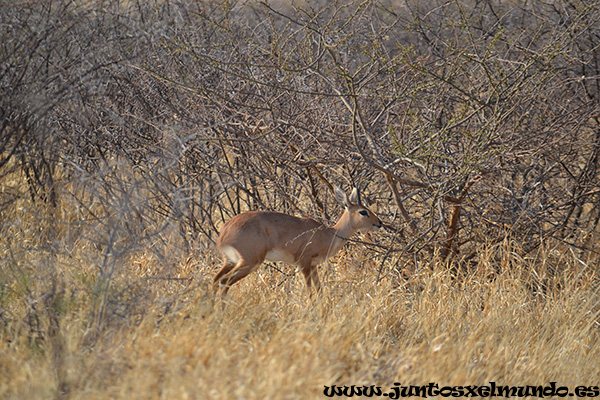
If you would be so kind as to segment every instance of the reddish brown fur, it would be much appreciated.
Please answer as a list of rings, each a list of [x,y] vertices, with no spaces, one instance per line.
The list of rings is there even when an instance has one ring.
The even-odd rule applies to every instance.
[[[354,189],[349,199],[341,190],[336,189],[336,197],[346,207],[344,212],[334,227],[327,227],[310,218],[300,218],[286,214],[268,211],[253,211],[240,214],[228,221],[223,227],[217,242],[217,247],[223,255],[223,266],[214,279],[214,285],[221,284],[225,295],[229,287],[252,272],[266,259],[272,261],[283,261],[298,266],[305,277],[309,291],[313,283],[319,291],[320,285],[317,270],[317,265],[339,251],[347,239],[358,230],[367,230],[382,226],[381,221],[369,210],[359,203],[358,190]]]

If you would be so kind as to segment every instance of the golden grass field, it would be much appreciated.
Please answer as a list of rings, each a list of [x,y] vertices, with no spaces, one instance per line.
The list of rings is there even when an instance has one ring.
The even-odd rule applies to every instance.
[[[588,265],[574,253],[545,245],[526,257],[519,256],[519,246],[509,241],[481,249],[478,264],[459,278],[453,278],[445,266],[434,261],[420,262],[405,280],[384,266],[383,280],[376,284],[380,260],[366,249],[351,244],[320,269],[324,290],[310,301],[301,274],[286,276],[266,266],[231,288],[224,307],[207,284],[220,265],[214,253],[182,255],[167,272],[150,252],[140,251],[122,258],[104,297],[96,291],[102,251],[86,246],[80,236],[56,223],[52,234],[73,245],[58,254],[36,247],[50,227],[41,227],[42,214],[23,208],[3,212],[1,317],[0,344],[0,398],[7,399],[315,399],[324,398],[325,385],[379,385],[385,390],[397,382],[407,385],[484,385],[491,381],[501,385],[546,385],[552,380],[573,390],[577,385],[600,385],[599,304],[597,265]],[[91,320],[102,297],[112,307],[112,317],[95,332]]]

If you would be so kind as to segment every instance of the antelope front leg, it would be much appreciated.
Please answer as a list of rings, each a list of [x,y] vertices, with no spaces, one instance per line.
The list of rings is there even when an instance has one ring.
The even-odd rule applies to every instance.
[[[313,283],[316,289],[317,293],[320,293],[321,291],[321,286],[319,278],[318,273],[317,265],[313,265],[315,266],[312,266],[310,275],[312,283]]]
[[[317,293],[321,291],[320,279],[319,281],[317,266],[313,265],[309,262],[308,262],[301,266],[301,270],[305,278],[307,287],[310,295],[312,296],[312,290],[313,284],[316,289]]]

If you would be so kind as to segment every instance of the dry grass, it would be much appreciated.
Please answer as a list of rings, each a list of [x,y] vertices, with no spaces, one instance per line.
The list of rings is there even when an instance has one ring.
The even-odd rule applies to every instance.
[[[348,250],[320,270],[326,285],[321,295],[310,302],[299,274],[287,278],[271,268],[263,268],[231,289],[226,307],[222,307],[205,283],[219,266],[209,253],[179,260],[167,273],[158,270],[156,258],[143,250],[122,259],[107,294],[112,310],[97,333],[91,329],[97,298],[98,261],[103,251],[84,245],[84,241],[58,224],[40,227],[43,213],[16,207],[10,216],[3,214],[3,228],[2,255],[0,398],[41,399],[57,397],[95,399],[117,398],[161,399],[270,399],[323,398],[324,385],[378,385],[388,389],[394,382],[424,386],[430,382],[453,385],[480,385],[492,381],[506,385],[541,385],[554,381],[566,386],[595,385],[600,374],[597,272],[574,254],[546,248],[530,258],[521,258],[511,242],[481,250],[479,264],[463,277],[455,280],[442,265],[424,264],[406,281],[390,272],[376,285],[378,260],[362,249]],[[38,245],[48,239],[47,231],[53,229],[58,246],[72,245],[58,254]],[[69,220],[65,212],[60,219]]]

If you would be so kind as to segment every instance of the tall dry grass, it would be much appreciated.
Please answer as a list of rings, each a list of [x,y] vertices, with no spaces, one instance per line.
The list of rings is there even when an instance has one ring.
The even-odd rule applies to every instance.
[[[365,249],[352,245],[320,269],[325,285],[323,292],[312,301],[306,295],[303,279],[288,268],[285,275],[267,266],[233,287],[224,307],[209,288],[208,281],[219,265],[212,253],[184,255],[166,272],[151,252],[139,250],[119,260],[115,275],[104,293],[98,293],[99,265],[104,249],[87,246],[83,235],[74,235],[67,224],[49,223],[47,210],[21,207],[3,212],[1,320],[0,398],[12,399],[80,398],[91,399],[124,398],[147,399],[298,399],[322,398],[325,385],[380,385],[385,391],[397,381],[405,385],[481,385],[492,381],[504,385],[542,385],[555,381],[572,389],[578,385],[597,385],[600,372],[598,266],[588,265],[575,254],[547,245],[528,257],[520,256],[519,245],[509,242],[480,249],[479,261],[458,277],[434,260],[417,265],[407,280],[384,265],[383,279],[377,284],[379,260]],[[97,306],[103,297],[106,305],[102,325],[95,324]],[[70,219],[65,210],[60,219]],[[67,250],[55,252],[53,245]]]

